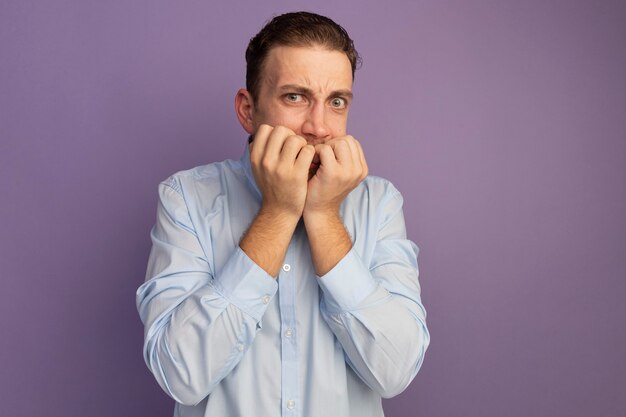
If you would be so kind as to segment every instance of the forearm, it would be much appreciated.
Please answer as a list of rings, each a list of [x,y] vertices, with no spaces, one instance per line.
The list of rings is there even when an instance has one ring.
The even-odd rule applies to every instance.
[[[285,256],[290,241],[300,217],[291,213],[262,207],[244,236],[240,242],[240,247],[251,259],[271,276],[276,278]]]
[[[324,318],[341,344],[352,367],[365,383],[384,397],[390,397],[398,394],[410,383],[421,365],[429,340],[429,336],[425,321],[425,313],[419,297],[419,288],[413,288],[417,282],[416,272],[409,267],[381,267],[376,271],[369,271],[362,263],[356,253],[352,251],[334,268],[326,275],[320,278],[319,282],[324,294],[321,311]]]
[[[272,297],[276,293],[277,284],[238,248],[221,270],[220,274],[212,279],[207,275],[195,273],[183,273],[171,274],[167,271],[148,273],[153,277],[140,287],[137,293],[138,310],[146,327],[144,349],[146,363],[163,389],[175,400],[184,404],[194,404],[206,397],[219,382],[236,366],[252,343],[258,326]]]
[[[320,212],[305,212],[303,218],[306,229],[310,247],[313,264],[317,275],[322,276],[329,272],[352,248],[352,242],[348,234],[337,210],[336,211]]]
[[[234,305],[230,304],[213,291],[195,294],[184,301],[171,315],[168,322],[159,328],[154,328],[154,334],[146,339],[144,353],[146,362],[159,384],[166,393],[178,402],[188,405],[195,405],[207,396],[213,389],[237,364],[242,358],[247,346],[252,343],[256,321],[242,312]]]
[[[425,325],[412,319],[407,314],[390,315],[389,306],[380,306],[366,313],[354,312],[326,319],[333,332],[341,344],[350,365],[365,383],[384,398],[391,398],[403,392],[412,381],[422,364],[429,341]],[[381,325],[380,318],[374,317],[377,314],[395,322]]]
[[[303,213],[303,217],[311,250],[312,259],[317,276],[325,275],[350,251],[353,243],[344,225],[339,213],[342,202],[359,184],[367,175],[368,170],[362,150],[357,141],[351,135],[332,139],[316,146],[315,150],[319,156],[320,165],[308,182],[308,190]]]
[[[250,161],[255,180],[263,199],[261,208],[248,230],[240,242],[241,249],[258,265],[273,277],[277,276],[296,226],[301,216],[307,191],[307,182],[308,170],[316,150],[302,137],[297,135],[287,127],[262,124],[254,134],[254,139],[250,146]]]

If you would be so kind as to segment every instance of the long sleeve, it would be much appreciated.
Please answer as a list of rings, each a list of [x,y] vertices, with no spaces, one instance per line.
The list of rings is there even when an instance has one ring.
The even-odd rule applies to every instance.
[[[351,367],[370,388],[387,398],[398,394],[404,390],[416,375],[422,363],[430,338],[426,325],[426,312],[421,302],[417,262],[417,247],[406,238],[401,194],[387,182],[388,191],[374,204],[378,207],[368,219],[369,232],[357,234],[353,249],[330,271],[318,280],[323,292],[321,307],[323,317],[341,344]],[[365,243],[361,239],[362,234],[366,236]],[[375,238],[374,243],[366,242]]]
[[[178,402],[187,405],[194,405],[202,401],[239,362],[253,341],[267,306],[277,291],[277,283],[236,247],[225,262],[217,268],[212,258],[210,242],[200,242],[181,191],[174,181],[160,184],[157,219],[151,233],[152,245],[145,282],[137,291],[136,298],[138,311],[145,327],[144,358],[147,365],[164,391]]]

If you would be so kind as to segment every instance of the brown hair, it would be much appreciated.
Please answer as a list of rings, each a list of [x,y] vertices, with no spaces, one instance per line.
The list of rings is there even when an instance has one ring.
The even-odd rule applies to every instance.
[[[356,70],[361,61],[352,41],[345,29],[327,17],[308,12],[293,12],[280,15],[273,18],[263,27],[259,33],[250,40],[245,54],[246,62],[246,87],[254,101],[258,97],[261,75],[266,57],[271,49],[276,46],[305,46],[320,45],[332,50],[344,52],[351,63],[353,79]]]

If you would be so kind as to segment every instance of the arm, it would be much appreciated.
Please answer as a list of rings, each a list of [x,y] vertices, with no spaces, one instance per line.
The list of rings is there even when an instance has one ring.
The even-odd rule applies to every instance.
[[[345,197],[367,175],[367,167],[360,144],[350,136],[331,141],[319,147],[321,166],[309,185],[309,192],[303,215],[319,284],[324,294],[321,307],[322,314],[344,349],[348,362],[365,383],[385,397],[393,396],[405,389],[420,368],[430,338],[425,323],[425,312],[421,302],[416,259],[417,249],[406,237],[402,208],[402,198],[395,188],[386,193],[377,209],[376,223],[367,226],[376,228],[371,234],[376,241],[370,263],[366,265],[357,254],[339,216],[339,205]]]
[[[263,205],[239,245],[218,274],[205,253],[212,253],[200,245],[183,198],[176,188],[176,184],[162,185],[156,225],[151,234],[153,243],[147,274],[148,281],[137,291],[137,306],[145,326],[144,358],[148,366],[163,389],[178,402],[193,405],[204,399],[221,380],[237,365],[252,342],[268,303],[277,290],[277,283],[272,279],[277,273],[302,210],[306,193],[307,172],[314,154],[314,148],[285,128],[272,128],[264,124],[257,132],[251,151],[251,161],[255,177],[263,195]]]
[[[332,269],[352,248],[352,243],[340,217],[339,212],[341,204],[347,195],[367,176],[368,168],[359,143],[349,135],[342,138],[334,139],[316,147],[316,151],[320,158],[320,165],[317,171],[308,184],[308,191],[303,212],[303,217],[310,245],[313,264],[317,275],[322,276]]]
[[[296,135],[290,129],[280,126],[274,128],[268,125],[261,125],[254,136],[250,151],[250,161],[255,180],[262,194],[262,204],[259,212],[240,244],[241,249],[256,263],[273,277],[277,276],[295,228],[302,214],[307,191],[307,173],[315,152],[313,146],[307,144],[305,139]]]
[[[218,383],[237,365],[252,342],[269,301],[277,290],[277,283],[238,248],[234,252],[217,274],[199,242],[182,196],[171,181],[170,184],[161,184],[159,190],[160,197],[156,223],[151,233],[153,243],[147,270],[147,281],[137,290],[137,307],[145,327],[144,359],[161,387],[176,401],[188,405],[195,405],[207,396]]]
[[[321,306],[322,315],[343,347],[349,364],[366,384],[386,398],[394,396],[403,391],[412,380],[421,366],[430,338],[426,325],[426,313],[421,302],[416,259],[417,249],[414,244],[406,239],[401,196],[395,189],[393,194],[386,195],[379,223],[375,232],[377,240],[367,264],[353,248],[331,271],[317,280],[324,294]]]

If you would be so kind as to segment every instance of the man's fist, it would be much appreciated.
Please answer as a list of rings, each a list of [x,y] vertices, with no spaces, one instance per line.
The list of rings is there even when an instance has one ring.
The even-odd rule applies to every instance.
[[[351,136],[343,136],[315,146],[316,162],[319,156],[319,167],[308,183],[308,191],[304,208],[304,212],[309,214],[322,212],[329,213],[337,213],[340,205],[348,194],[368,175],[368,169],[362,149],[358,141]]]
[[[315,148],[307,143],[306,139],[297,135],[291,130],[282,126],[273,127],[265,124],[259,127],[250,146],[250,155],[252,170],[257,184],[263,196],[262,208],[279,214],[291,214],[299,218],[302,214],[307,194],[307,183],[310,167],[316,152]]]

